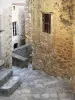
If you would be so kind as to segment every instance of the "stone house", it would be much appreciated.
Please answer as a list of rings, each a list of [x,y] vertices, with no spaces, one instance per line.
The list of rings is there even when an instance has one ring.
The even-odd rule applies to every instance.
[[[30,29],[29,34],[26,34],[27,36],[28,37],[32,38],[32,40],[31,42],[29,38],[29,42],[32,43],[33,49],[33,68],[35,69],[39,69],[44,71],[51,75],[65,77],[70,79],[70,78],[75,76],[75,33],[74,35],[75,31],[75,4],[74,0],[33,0],[30,1],[31,5],[31,7],[30,5],[31,10],[29,9],[30,12],[32,17],[31,16],[31,20],[29,24],[29,25],[33,27],[31,28]],[[31,37],[28,35],[31,34]],[[28,43],[28,38],[27,40]]]
[[[0,16],[0,29],[4,31],[2,32],[0,32],[0,59],[2,62],[2,59],[6,67],[12,67],[12,49],[13,51],[15,47],[16,48],[24,44],[25,44],[25,19],[24,14],[25,16],[24,9],[24,5],[26,4],[22,3],[13,3],[9,8],[8,6],[5,10],[4,8],[3,11]]]
[[[16,48],[20,47],[20,46],[25,44],[25,23],[24,14],[25,16],[24,11],[24,5],[26,4],[22,3],[13,3],[12,6],[12,50],[14,50]]]

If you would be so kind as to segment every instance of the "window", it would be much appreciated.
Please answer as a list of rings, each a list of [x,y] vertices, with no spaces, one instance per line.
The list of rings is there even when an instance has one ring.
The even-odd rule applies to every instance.
[[[17,29],[16,22],[14,22],[12,23],[13,29],[13,36],[16,36],[17,34]]]
[[[50,33],[51,31],[51,14],[42,14],[43,27],[43,32]]]
[[[14,45],[14,49],[16,49],[18,47],[18,43],[15,43]]]
[[[15,10],[15,6],[13,6],[13,10]]]

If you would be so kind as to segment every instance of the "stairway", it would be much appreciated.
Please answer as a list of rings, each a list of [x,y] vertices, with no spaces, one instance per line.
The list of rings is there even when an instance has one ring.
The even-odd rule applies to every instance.
[[[9,69],[3,68],[5,69],[1,69],[0,72],[0,95],[3,96],[8,96],[12,94],[20,85],[21,84],[21,80],[20,77],[16,76],[13,76],[13,71],[10,69]]]

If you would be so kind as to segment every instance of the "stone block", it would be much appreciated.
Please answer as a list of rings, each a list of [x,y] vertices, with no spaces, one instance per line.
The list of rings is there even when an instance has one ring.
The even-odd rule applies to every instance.
[[[1,69],[0,72],[0,86],[2,86],[13,74],[12,70],[10,69]]]
[[[0,95],[7,96],[11,95],[20,85],[21,84],[21,80],[18,76],[14,76],[10,78],[0,89]]]

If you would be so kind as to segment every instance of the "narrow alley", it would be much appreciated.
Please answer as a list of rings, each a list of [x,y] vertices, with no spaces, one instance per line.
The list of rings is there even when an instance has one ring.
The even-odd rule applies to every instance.
[[[75,0],[7,0],[7,2],[4,1],[6,0],[0,0],[0,100],[75,100]]]

